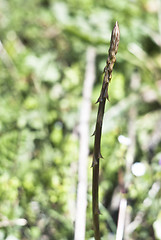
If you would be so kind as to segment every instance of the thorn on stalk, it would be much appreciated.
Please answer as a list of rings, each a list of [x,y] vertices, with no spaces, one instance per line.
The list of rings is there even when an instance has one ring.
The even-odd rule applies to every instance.
[[[99,158],[100,158],[104,159],[101,153],[99,153]]]
[[[95,103],[96,104],[102,102],[103,100],[100,96]]]
[[[93,156],[93,161],[91,167],[93,167],[98,164],[98,159],[102,158],[103,159],[104,159],[101,153],[99,151],[98,157]]]
[[[95,136],[96,132],[96,130],[94,130],[93,135],[92,133],[91,137]]]
[[[96,158],[94,155],[93,157],[93,161],[91,167],[91,168],[98,164],[98,159],[100,158]]]

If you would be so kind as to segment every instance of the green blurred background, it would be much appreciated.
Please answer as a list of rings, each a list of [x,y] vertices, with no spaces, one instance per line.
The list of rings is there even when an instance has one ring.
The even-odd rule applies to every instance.
[[[101,87],[102,74],[106,61],[111,31],[117,19],[121,33],[119,49],[109,90],[110,100],[107,104],[102,141],[102,153],[104,158],[101,162],[100,185],[100,204],[101,214],[100,219],[102,239],[115,239],[118,209],[118,205],[113,206],[119,191],[120,179],[118,172],[123,176],[123,182],[128,182],[127,198],[129,203],[128,210],[132,222],[139,212],[143,215],[141,221],[127,239],[148,240],[161,239],[160,227],[161,223],[161,192],[160,188],[161,168],[161,43],[161,0],[124,0],[120,1],[106,0],[68,0],[64,1],[44,0],[0,0],[0,133],[0,240],[38,240],[73,239],[74,225],[75,204],[77,185],[77,165],[79,149],[79,137],[77,132],[86,64],[86,51],[89,46],[94,46],[97,52],[96,61],[96,79],[92,96],[91,135],[94,128],[97,109],[96,101]],[[93,144],[93,138],[90,138],[90,152],[88,168],[88,195],[86,239],[93,239],[91,206],[91,167]],[[128,153],[132,158],[132,162],[140,162],[143,173],[127,171]],[[133,152],[130,153],[128,141],[133,141]]]

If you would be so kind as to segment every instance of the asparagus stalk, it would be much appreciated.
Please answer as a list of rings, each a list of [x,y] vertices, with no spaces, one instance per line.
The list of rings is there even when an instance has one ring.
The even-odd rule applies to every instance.
[[[93,168],[92,191],[92,199],[93,219],[93,223],[95,240],[100,240],[99,219],[99,213],[98,199],[99,169],[99,159],[102,158],[100,147],[101,143],[102,127],[104,112],[105,107],[106,99],[109,100],[108,89],[112,76],[113,67],[116,60],[116,54],[117,54],[120,37],[120,33],[118,24],[117,21],[112,31],[111,37],[110,46],[108,53],[108,56],[105,68],[104,69],[104,77],[101,90],[100,95],[96,103],[99,103],[95,130],[93,135],[95,136],[94,143],[94,150],[92,166]]]

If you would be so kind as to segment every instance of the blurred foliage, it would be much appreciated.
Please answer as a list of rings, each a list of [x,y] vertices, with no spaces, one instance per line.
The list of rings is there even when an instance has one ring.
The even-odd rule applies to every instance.
[[[161,4],[159,0],[125,0],[121,1],[69,0],[65,1],[47,0],[24,1],[20,0],[1,0],[0,27],[1,44],[0,49],[0,157],[0,223],[6,220],[24,218],[28,221],[26,226],[14,225],[0,228],[0,240],[24,240],[73,239],[73,231],[74,211],[77,182],[77,166],[79,141],[77,131],[85,68],[86,67],[85,56],[86,50],[89,45],[95,46],[97,50],[96,81],[93,93],[92,102],[93,112],[91,118],[91,133],[95,120],[97,107],[94,103],[98,97],[101,84],[101,76],[106,60],[111,31],[116,20],[119,22],[121,37],[117,59],[110,88],[110,101],[107,105],[107,114],[104,121],[104,129],[102,143],[102,153],[104,157],[101,163],[101,174],[100,178],[101,226],[102,239],[113,239],[115,235],[118,207],[111,209],[112,200],[118,187],[118,172],[121,167],[125,168],[127,145],[119,142],[118,135],[128,136],[128,129],[130,109],[135,108],[136,112],[136,118],[133,123],[136,127],[136,144],[134,161],[143,163],[146,169],[145,175],[138,177],[125,172],[125,178],[131,179],[127,195],[131,209],[131,222],[140,210],[144,217],[129,239],[161,239],[160,228],[161,214],[159,210],[161,206],[160,196],[161,194],[159,182],[161,177],[161,72]],[[91,218],[91,171],[89,167],[89,184],[87,217],[86,240],[93,237]],[[92,153],[93,139],[91,139],[90,148]],[[89,166],[92,162],[90,157]],[[155,186],[159,186],[156,191]]]

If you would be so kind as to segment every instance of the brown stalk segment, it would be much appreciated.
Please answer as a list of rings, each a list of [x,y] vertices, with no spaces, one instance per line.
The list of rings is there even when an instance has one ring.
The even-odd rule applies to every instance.
[[[102,158],[101,151],[101,143],[102,127],[104,112],[105,107],[106,99],[109,99],[108,91],[108,87],[112,77],[112,73],[114,64],[116,60],[116,55],[118,50],[118,46],[120,38],[120,33],[118,24],[117,21],[112,31],[111,38],[110,47],[108,52],[108,56],[105,68],[104,69],[104,77],[103,81],[100,95],[96,103],[99,103],[96,125],[94,133],[95,140],[94,141],[94,150],[92,166],[93,168],[92,192],[92,196],[93,222],[95,240],[100,240],[99,219],[99,214],[98,197],[99,177],[99,159]]]

